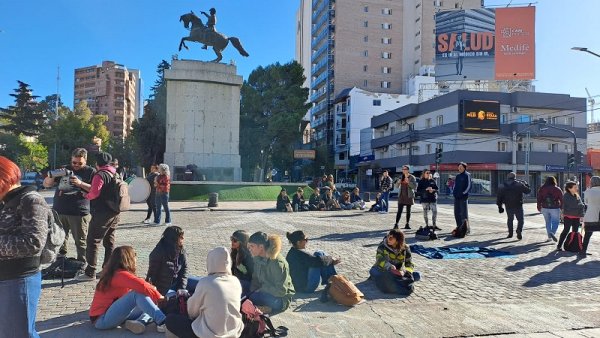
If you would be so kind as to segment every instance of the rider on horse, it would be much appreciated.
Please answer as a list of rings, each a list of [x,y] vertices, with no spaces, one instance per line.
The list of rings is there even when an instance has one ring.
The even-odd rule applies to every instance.
[[[215,8],[211,8],[209,11],[210,15],[205,12],[202,12],[200,13],[207,17],[207,28],[213,31],[214,32],[216,32],[216,28],[215,27],[217,20],[216,16],[216,12]],[[207,49],[207,45],[205,45],[201,48],[203,49]]]

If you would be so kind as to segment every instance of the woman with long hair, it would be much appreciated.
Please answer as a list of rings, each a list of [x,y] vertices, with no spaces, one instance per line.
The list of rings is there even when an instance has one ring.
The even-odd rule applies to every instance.
[[[0,296],[2,300],[0,304],[0,327],[9,337],[39,337],[35,327],[37,306],[40,297],[41,289],[40,256],[46,242],[49,226],[48,222],[50,210],[43,197],[37,192],[35,186],[20,186],[21,172],[17,165],[6,157],[0,156],[0,248]],[[5,337],[1,332],[0,336]]]
[[[370,276],[375,282],[377,287],[385,293],[394,293],[404,295],[410,295],[414,290],[413,282],[420,280],[420,276],[419,272],[414,271],[414,265],[412,262],[412,255],[409,247],[405,242],[405,235],[400,229],[392,229],[377,248],[376,261],[374,265],[370,270]]]
[[[252,276],[254,269],[254,261],[252,256],[247,247],[249,235],[245,230],[237,230],[230,236],[231,246],[232,274],[239,279],[242,286],[243,295],[247,295],[250,289],[250,285],[252,280]]]
[[[569,231],[578,232],[581,224],[580,220],[584,215],[584,204],[578,193],[578,187],[576,182],[569,181],[565,185],[565,192],[563,198],[563,204],[562,206],[564,222],[564,227],[558,241],[557,250],[562,252],[563,248],[563,244],[569,232]]]
[[[276,207],[277,211],[287,212],[291,212],[293,211],[289,197],[287,194],[287,190],[284,188],[282,188],[277,198]]]
[[[547,177],[543,186],[539,190],[537,196],[537,209],[541,212],[545,219],[548,241],[553,240],[557,243],[557,239],[555,235],[560,221],[560,211],[563,206],[563,192],[557,185],[556,177],[550,176]]]
[[[135,334],[140,334],[144,332],[147,325],[153,321],[157,324],[157,332],[165,332],[164,322],[166,317],[156,304],[164,298],[155,287],[141,278],[136,276],[136,254],[132,246],[122,246],[114,249],[106,265],[104,266],[102,276],[98,282],[89,313],[90,319],[95,328],[102,330],[111,329],[121,325]]]
[[[417,185],[416,178],[410,173],[410,169],[408,165],[404,165],[402,168],[402,173],[400,179],[394,184],[399,188],[398,199],[398,209],[395,222],[394,229],[398,229],[401,216],[403,212],[403,208],[406,207],[406,223],[403,229],[410,229],[411,208],[414,203],[415,189],[417,189]]]
[[[147,176],[146,179],[150,185],[151,190],[149,195],[146,201],[147,205],[147,215],[143,223],[146,224],[150,224],[152,215],[156,216],[156,188],[154,184],[155,180],[158,175],[158,164],[152,164],[150,168],[150,172]]]
[[[353,207],[353,205],[351,201],[350,192],[348,191],[344,191],[339,199],[339,204],[342,209],[347,210],[351,210]]]
[[[170,227],[171,223],[171,216],[169,207],[168,202],[169,202],[170,184],[170,173],[169,166],[163,163],[158,166],[158,175],[155,179],[156,195],[156,210],[155,217],[154,221],[155,225],[159,225],[161,217],[161,209],[164,208],[165,212],[165,225]]]
[[[188,273],[187,268],[186,253],[183,246],[184,238],[184,232],[182,228],[178,226],[169,226],[164,231],[160,240],[149,256],[149,265],[146,280],[155,286],[160,293],[165,296],[169,290],[177,291],[186,288],[188,281]]]

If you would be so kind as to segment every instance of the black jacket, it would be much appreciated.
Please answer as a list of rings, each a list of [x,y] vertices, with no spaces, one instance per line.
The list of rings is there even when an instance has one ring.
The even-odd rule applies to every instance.
[[[531,192],[531,190],[527,182],[522,181],[518,181],[514,179],[507,179],[504,183],[503,187],[498,191],[496,204],[500,207],[504,204],[507,209],[521,208],[523,204],[523,194],[527,194]]]
[[[187,285],[187,270],[186,253],[183,249],[179,254],[179,255],[173,258],[169,257],[167,250],[160,242],[150,254],[149,267],[146,280],[155,286],[162,295],[165,295],[169,289],[174,290],[185,289]]]
[[[296,192],[293,197],[293,201],[292,203],[293,205],[298,204],[300,206],[304,205],[305,204],[305,200],[303,195],[302,194],[300,198]]]
[[[318,268],[327,266],[333,263],[333,259],[329,256],[316,257],[304,251],[292,247],[287,254],[286,259],[289,265],[290,274],[294,288],[298,292],[305,292],[308,279],[308,272],[309,268]]]
[[[254,269],[254,261],[252,256],[248,249],[244,247],[243,257],[240,262],[237,262],[237,250],[232,250],[231,253],[232,265],[231,269],[234,276],[241,280],[252,281],[252,276]]]
[[[276,209],[280,211],[285,211],[287,210],[286,207],[287,204],[291,204],[289,197],[289,196],[282,197],[281,193],[279,196],[278,194],[277,200]]]
[[[417,193],[420,197],[420,203],[436,203],[437,199],[437,195],[438,187],[434,179],[424,180],[426,179],[421,179],[418,184],[417,189]],[[430,186],[434,191],[433,193],[429,193],[426,189]]]
[[[471,187],[472,181],[470,173],[466,171],[457,175],[455,179],[455,184],[453,192],[453,196],[457,199],[468,199]]]

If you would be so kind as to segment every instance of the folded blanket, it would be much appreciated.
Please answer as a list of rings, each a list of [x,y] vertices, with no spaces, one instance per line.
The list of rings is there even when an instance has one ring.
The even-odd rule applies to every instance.
[[[415,244],[410,246],[411,251],[430,259],[476,259],[498,257],[509,257],[513,255],[509,252],[499,251],[492,248],[459,246],[455,247],[443,247],[439,248],[435,247],[423,247],[425,246]]]

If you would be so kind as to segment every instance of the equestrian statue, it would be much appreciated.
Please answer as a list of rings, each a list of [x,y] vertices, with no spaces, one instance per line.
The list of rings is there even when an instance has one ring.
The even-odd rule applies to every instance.
[[[204,12],[200,12],[208,18],[208,21],[206,26],[199,17],[195,15],[193,11],[189,13],[185,14],[180,17],[180,22],[183,22],[185,28],[190,30],[189,37],[182,37],[179,47],[179,52],[184,47],[189,50],[184,41],[189,41],[198,42],[204,44],[203,49],[207,49],[207,46],[211,46],[218,57],[210,62],[220,62],[222,59],[222,52],[227,46],[231,42],[241,55],[245,57],[250,56],[243,47],[238,38],[234,37],[228,37],[216,31],[215,27],[216,21],[216,10],[213,8],[210,9],[210,15]]]

